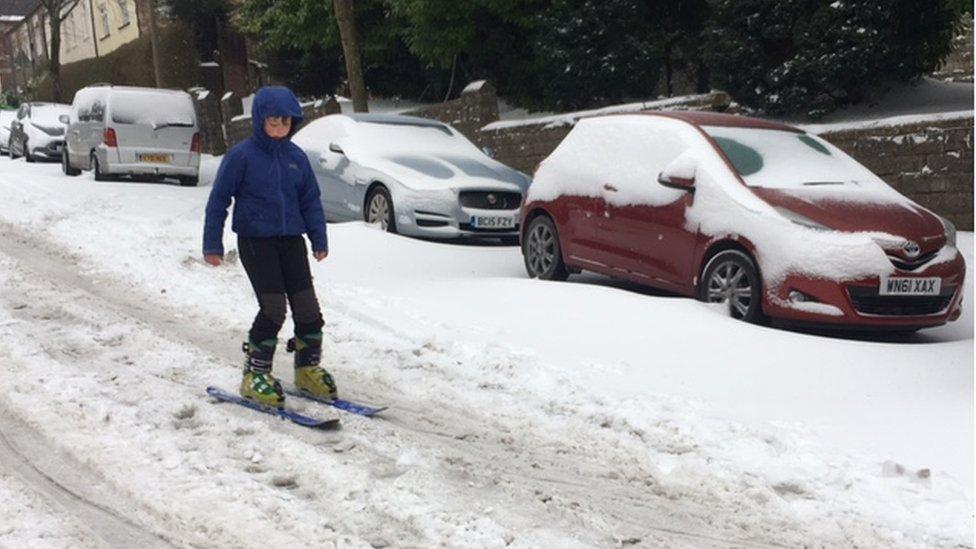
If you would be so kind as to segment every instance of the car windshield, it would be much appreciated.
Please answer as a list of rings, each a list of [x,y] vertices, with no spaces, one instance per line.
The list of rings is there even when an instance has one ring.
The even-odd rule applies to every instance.
[[[42,105],[32,105],[30,117],[32,123],[46,127],[54,127],[63,126],[63,123],[59,121],[59,116],[70,114],[70,106],[54,104],[46,104]]]
[[[715,140],[719,147],[748,186],[781,189],[793,189],[815,187],[829,187],[839,189],[873,187],[880,182],[871,172],[844,153],[818,137],[803,133],[777,130],[733,127],[705,126],[705,131]]]
[[[113,90],[111,98],[112,121],[119,124],[147,124],[155,127],[176,126],[193,127],[195,122],[194,106],[188,94],[135,90]]]

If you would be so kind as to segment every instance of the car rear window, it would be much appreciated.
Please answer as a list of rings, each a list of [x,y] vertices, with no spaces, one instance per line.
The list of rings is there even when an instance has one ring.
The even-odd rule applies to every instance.
[[[156,127],[169,126],[175,126],[194,127],[196,118],[194,108],[189,95],[180,93],[165,93],[150,91],[122,90],[113,90],[111,97],[112,122],[119,124],[144,124]]]

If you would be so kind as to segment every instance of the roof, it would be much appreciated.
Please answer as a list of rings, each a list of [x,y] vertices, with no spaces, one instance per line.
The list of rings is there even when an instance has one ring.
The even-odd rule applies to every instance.
[[[0,16],[18,16],[22,17],[27,16],[34,12],[40,6],[40,0],[0,0]]]
[[[761,129],[787,131],[797,133],[804,133],[803,130],[789,125],[773,121],[730,114],[706,111],[645,111],[639,114],[662,116],[681,120],[697,126],[716,126]]]

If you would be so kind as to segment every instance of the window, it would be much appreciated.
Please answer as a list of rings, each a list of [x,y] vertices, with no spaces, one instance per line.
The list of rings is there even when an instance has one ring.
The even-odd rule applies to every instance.
[[[130,24],[130,15],[128,3],[128,0],[117,0],[119,7],[121,19],[120,29]]]
[[[102,29],[102,34],[101,39],[107,38],[110,34],[110,27],[108,10],[106,4],[101,4],[98,8]]]

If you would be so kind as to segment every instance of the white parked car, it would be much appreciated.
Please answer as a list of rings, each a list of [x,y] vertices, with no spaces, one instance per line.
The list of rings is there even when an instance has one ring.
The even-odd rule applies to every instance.
[[[527,176],[492,159],[450,126],[433,120],[404,116],[369,114],[335,114],[315,120],[297,132],[293,139],[308,155],[321,189],[326,217],[332,221],[363,220],[381,225],[384,230],[412,236],[434,238],[483,237],[517,240],[520,205],[530,180]]]
[[[63,171],[69,175],[78,175],[81,170],[92,170],[96,180],[105,180],[120,176],[157,178],[170,177],[178,179],[181,185],[192,186],[198,183],[201,143],[198,123],[193,102],[189,94],[181,91],[146,88],[101,85],[87,87],[76,93],[69,115],[64,119],[69,125],[64,153],[61,157]]]
[[[0,110],[0,155],[4,155],[9,153],[10,127],[11,122],[16,118],[17,110]]]
[[[52,103],[33,102],[22,104],[18,110],[15,118],[11,123],[11,132],[9,140],[10,157],[17,158],[23,155],[28,163],[39,159],[56,160],[61,157],[66,126],[60,119],[71,109],[68,105]]]

